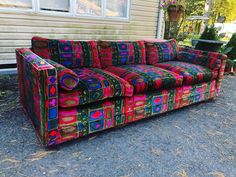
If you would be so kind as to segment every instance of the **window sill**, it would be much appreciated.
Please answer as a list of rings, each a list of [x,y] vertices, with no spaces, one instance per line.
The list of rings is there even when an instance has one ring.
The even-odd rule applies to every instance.
[[[124,22],[128,23],[130,22],[130,18],[129,17],[125,18],[119,17],[109,17],[95,16],[85,15],[73,14],[69,12],[68,13],[66,12],[48,11],[48,12],[44,10],[41,10],[37,12],[32,9],[9,9],[11,8],[7,9],[0,8],[0,13],[13,14],[13,13],[15,14],[17,13],[27,15],[48,16],[46,17],[60,17],[64,18],[81,19],[87,19],[96,20],[113,21]]]

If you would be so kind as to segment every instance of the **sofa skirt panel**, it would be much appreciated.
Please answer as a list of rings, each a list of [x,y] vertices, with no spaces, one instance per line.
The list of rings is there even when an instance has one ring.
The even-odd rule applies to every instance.
[[[180,87],[170,90],[164,90],[156,92],[150,92],[141,94],[137,94],[132,97],[126,97],[114,99],[109,99],[98,102],[95,104],[89,104],[81,107],[63,108],[59,108],[58,115],[58,127],[55,140],[55,144],[57,144],[88,135],[96,132],[126,124],[160,114],[169,111],[183,107],[191,104],[203,101],[216,97],[216,82],[214,79],[213,81],[206,83],[197,84],[193,86],[184,86]]]

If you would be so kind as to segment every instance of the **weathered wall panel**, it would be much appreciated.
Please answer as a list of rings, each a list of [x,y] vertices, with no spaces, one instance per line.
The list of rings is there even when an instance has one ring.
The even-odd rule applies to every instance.
[[[156,33],[158,10],[158,0],[149,0],[145,1],[141,0],[131,0],[130,15],[130,19],[126,21],[110,19],[100,19],[64,16],[55,16],[42,14],[38,14],[31,12],[24,13],[0,11],[0,64],[5,63],[15,63],[15,57],[14,50],[18,47],[30,47],[30,40],[34,35],[52,38],[71,39],[80,40],[97,39],[118,39],[131,40],[147,38],[155,38]]]

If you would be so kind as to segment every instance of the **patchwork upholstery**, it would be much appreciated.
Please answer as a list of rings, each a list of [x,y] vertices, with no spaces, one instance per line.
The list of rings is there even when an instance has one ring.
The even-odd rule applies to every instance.
[[[214,98],[219,95],[227,57],[221,54],[198,51],[190,49],[182,49],[177,58],[178,47],[173,40],[156,44],[156,41],[149,41],[152,45],[145,44],[148,49],[148,65],[145,65],[145,48],[142,42],[121,41],[113,42],[103,42],[99,47],[102,55],[103,71],[99,62],[97,46],[94,42],[82,42],[59,40],[53,40],[35,37],[32,41],[34,53],[29,49],[16,49],[17,64],[19,80],[20,98],[24,109],[28,116],[31,120],[44,146],[51,146],[106,129],[115,127],[146,118],[202,101]],[[70,80],[75,74],[78,79],[78,83],[76,87],[76,80]],[[66,80],[68,74],[70,79]]]
[[[184,86],[180,89],[182,89],[182,94],[181,107],[185,106],[198,102],[206,100],[206,98],[212,98],[216,96],[216,80],[212,80],[211,82],[206,82],[198,84],[196,84],[192,86]]]
[[[221,53],[212,52],[197,50],[189,48],[180,48],[177,59],[180,61],[186,62],[194,64],[203,66],[213,70],[216,70],[220,68],[221,63],[221,59],[224,58],[224,55],[220,54]]]
[[[145,43],[146,51],[146,63],[152,65],[162,62],[171,61],[175,60],[177,58],[178,50],[178,46],[176,40],[173,39],[171,40],[159,42],[150,42],[146,41]]]
[[[112,99],[100,101],[95,104],[83,107],[64,108],[60,108],[58,116],[59,122],[58,134],[57,143],[61,143],[66,141],[87,135],[93,133],[118,126],[156,115],[191,104],[195,103],[211,98],[215,97],[215,81],[212,82],[199,84],[192,86],[185,86],[170,90],[164,90],[157,92],[149,92],[141,94],[137,94],[131,97],[125,97],[117,99]]]
[[[104,68],[110,66],[122,65],[135,64],[145,64],[146,62],[145,46],[143,41],[118,41],[114,42],[108,41],[99,41],[98,44],[99,53],[102,67]]]
[[[79,79],[77,75],[72,70],[67,68],[62,65],[51,60],[47,60],[48,64],[49,63],[56,68],[57,72],[58,81],[59,87],[65,90],[71,90],[75,88],[78,84],[79,83]]]
[[[149,91],[168,88],[174,88],[174,87],[182,85],[183,78],[182,76],[170,71],[148,65],[125,65],[121,66],[111,66],[104,69],[107,71],[109,71],[129,82],[134,88],[134,92],[136,93],[140,93],[145,91]]]
[[[188,85],[190,85],[198,83],[210,81],[216,78],[218,74],[218,72],[217,71],[213,71],[208,68],[202,66],[184,62],[173,61],[169,61],[169,62],[155,64],[156,67],[162,68],[176,73],[182,76],[183,76],[183,84]]]
[[[126,96],[132,96],[133,94],[133,87],[126,81],[107,71],[95,68],[80,68],[76,69],[73,69],[79,79],[79,83],[76,88],[72,91],[68,92],[64,91],[60,91],[59,94],[59,106],[62,107],[69,107],[87,104],[108,98]]]
[[[58,93],[58,89],[57,72],[55,68],[44,60],[35,54],[29,49],[16,49],[17,64],[19,83],[20,95],[20,99],[24,109],[29,117],[30,117],[39,136],[41,140],[44,145],[48,145],[55,144],[57,136],[49,136],[50,133],[58,129],[58,103],[57,99]]]
[[[50,59],[69,68],[88,67],[102,68],[101,67],[100,62],[98,54],[97,43],[96,41],[84,41],[62,40],[57,40],[38,37],[33,37],[32,40],[32,48],[35,53],[41,57],[46,59]]]

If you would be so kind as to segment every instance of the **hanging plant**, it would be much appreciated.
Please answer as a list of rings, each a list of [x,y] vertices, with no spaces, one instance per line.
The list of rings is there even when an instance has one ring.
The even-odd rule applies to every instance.
[[[170,22],[178,22],[180,18],[181,18],[184,13],[185,9],[185,0],[163,0],[162,4],[161,2],[161,7],[166,13],[167,11],[168,17]]]

